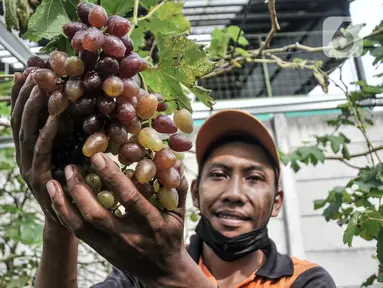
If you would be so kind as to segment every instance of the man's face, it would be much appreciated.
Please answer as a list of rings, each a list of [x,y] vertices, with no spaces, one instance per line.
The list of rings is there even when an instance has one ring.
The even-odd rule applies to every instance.
[[[232,142],[215,149],[205,163],[201,174],[199,188],[194,181],[192,185],[193,201],[194,205],[200,209],[202,215],[204,215],[215,229],[227,237],[233,237],[259,228],[265,224],[272,211],[272,216],[277,216],[282,202],[282,192],[279,192],[273,207],[273,200],[275,196],[275,176],[274,171],[265,154],[265,152],[259,145],[252,145],[240,142]]]

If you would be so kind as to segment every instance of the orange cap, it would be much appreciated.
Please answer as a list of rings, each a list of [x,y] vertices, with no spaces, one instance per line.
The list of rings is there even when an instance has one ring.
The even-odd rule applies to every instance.
[[[250,136],[260,143],[266,151],[267,150],[275,163],[280,172],[280,162],[278,152],[275,144],[269,132],[262,122],[252,115],[245,111],[233,109],[226,109],[215,113],[208,117],[200,129],[197,136],[195,145],[197,162],[199,166],[206,152],[216,141],[224,137],[237,134],[246,135]]]

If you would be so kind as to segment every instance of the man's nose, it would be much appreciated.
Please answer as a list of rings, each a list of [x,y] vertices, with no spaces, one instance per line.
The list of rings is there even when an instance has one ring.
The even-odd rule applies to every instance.
[[[232,176],[222,196],[223,196],[223,201],[226,202],[232,203],[238,205],[244,205],[246,202],[246,197],[244,189],[244,184],[242,179],[238,176]]]

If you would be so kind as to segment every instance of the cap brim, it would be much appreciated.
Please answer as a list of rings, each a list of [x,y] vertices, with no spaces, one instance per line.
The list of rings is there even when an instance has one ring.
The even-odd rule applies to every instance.
[[[276,168],[280,169],[280,163],[278,153],[274,142],[269,132],[262,122],[250,114],[240,110],[229,109],[221,111],[212,114],[201,127],[196,138],[196,154],[197,162],[199,166],[210,146],[214,144],[218,140],[226,136],[234,134],[241,134],[248,135],[256,139],[269,153],[275,163],[278,167]]]

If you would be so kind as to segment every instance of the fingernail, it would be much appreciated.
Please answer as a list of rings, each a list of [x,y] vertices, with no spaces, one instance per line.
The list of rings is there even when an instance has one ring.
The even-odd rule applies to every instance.
[[[106,165],[106,163],[104,157],[100,154],[95,154],[97,155],[93,156],[92,161],[94,165],[97,169],[103,169]]]
[[[69,165],[65,167],[65,175],[66,179],[70,179],[73,175],[74,171],[73,172],[73,167],[70,165]]]
[[[49,195],[51,198],[54,197],[54,196],[56,192],[56,188],[55,184],[51,181],[48,181],[46,185],[47,190]]]

